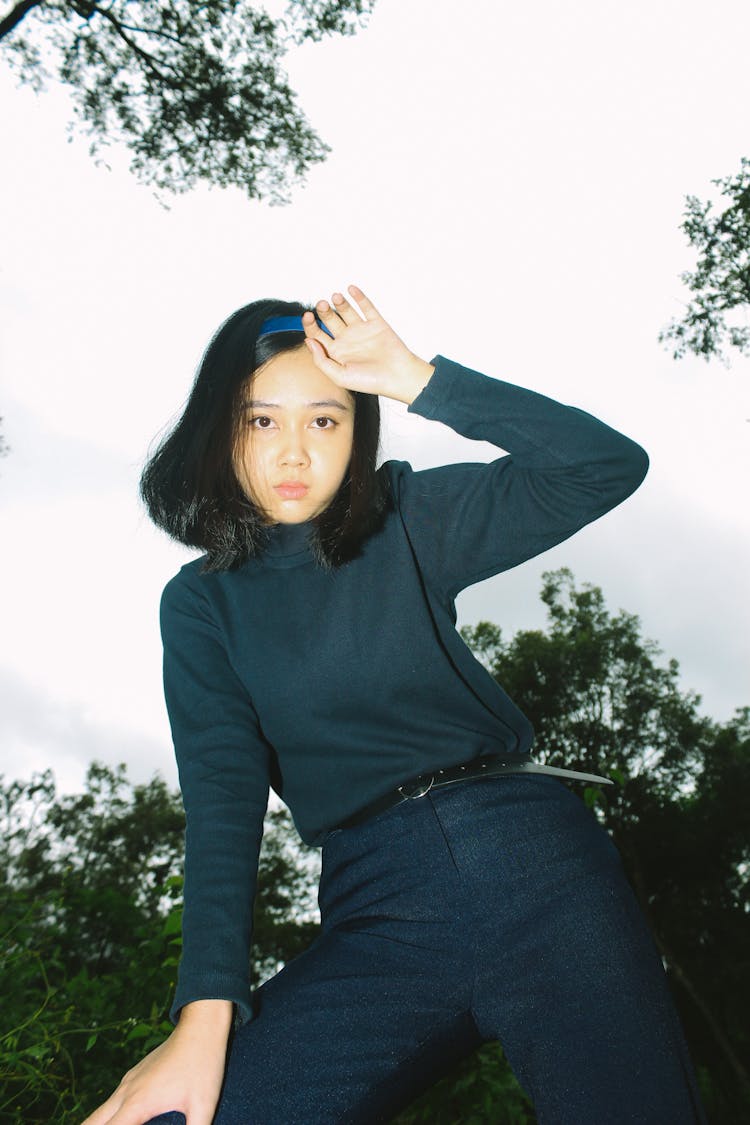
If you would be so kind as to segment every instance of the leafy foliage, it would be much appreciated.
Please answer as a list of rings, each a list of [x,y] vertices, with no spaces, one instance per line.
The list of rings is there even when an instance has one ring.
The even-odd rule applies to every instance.
[[[14,782],[3,789],[2,880],[0,884],[0,931],[3,952],[0,982],[4,999],[0,1055],[0,1118],[21,1122],[61,1121],[79,1108],[79,1091],[90,1086],[95,1091],[116,1085],[121,1068],[120,1046],[134,1033],[139,1020],[131,1016],[134,979],[138,980],[137,996],[146,997],[141,1015],[151,1033],[157,1033],[171,990],[175,963],[174,924],[166,924],[179,893],[178,862],[182,821],[178,803],[158,779],[124,798],[124,769],[115,772],[95,763],[89,770],[85,794],[57,799],[50,771],[26,784]]]
[[[735,348],[743,355],[750,355],[750,325],[747,321],[747,311],[750,306],[750,159],[743,157],[738,174],[712,181],[730,203],[717,215],[711,203],[691,195],[686,198],[685,218],[681,228],[698,254],[696,269],[680,276],[694,296],[681,319],[672,321],[659,337],[660,341],[672,346],[674,358],[683,358],[688,351],[707,359],[717,357],[727,362],[729,348]],[[736,312],[744,313],[744,323],[738,323],[730,315]]]
[[[491,1042],[483,1045],[470,1057],[464,1060],[427,1092],[393,1120],[392,1125],[468,1125],[532,1125],[537,1120],[531,1103],[515,1079],[499,1043]]]
[[[71,88],[77,120],[90,138],[92,156],[112,141],[122,141],[132,152],[131,169],[142,182],[173,193],[187,192],[201,180],[220,187],[237,186],[251,198],[266,198],[273,203],[288,202],[291,187],[329,151],[299,109],[280,64],[287,47],[332,34],[353,34],[369,13],[376,0],[289,0],[283,15],[274,20],[261,4],[243,0],[39,0],[35,3],[17,3],[0,24],[0,41],[21,80],[39,90],[51,76]]]
[[[114,770],[96,762],[89,767],[84,794],[57,797],[50,771],[27,783],[11,782],[1,790],[2,842],[0,846],[0,993],[4,997],[0,1030],[0,1120],[16,1125],[73,1125],[110,1093],[126,1069],[171,1031],[168,1015],[179,961],[184,819],[180,799],[157,777],[147,785],[130,787],[124,767]],[[311,917],[316,883],[315,871],[291,842],[293,829],[286,809],[268,813],[259,868],[252,981],[256,986],[312,941],[318,923]]]

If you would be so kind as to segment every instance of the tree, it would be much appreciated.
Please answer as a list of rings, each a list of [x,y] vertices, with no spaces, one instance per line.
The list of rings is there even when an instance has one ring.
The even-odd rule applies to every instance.
[[[15,782],[3,787],[0,859],[0,986],[4,998],[0,1036],[0,1120],[11,1122],[73,1121],[81,1109],[81,1090],[113,1088],[122,1071],[119,1045],[141,1022],[154,1026],[163,1020],[174,972],[174,928],[165,926],[179,893],[178,862],[183,821],[179,805],[158,780],[127,795],[124,773],[95,764],[89,770],[85,793],[56,799],[54,780],[49,770],[28,783]]]
[[[274,19],[260,3],[239,0],[19,0],[0,21],[0,44],[22,81],[39,90],[51,76],[71,88],[76,119],[91,140],[92,156],[114,141],[123,142],[132,152],[131,169],[142,182],[173,193],[186,192],[202,180],[221,187],[238,186],[250,197],[277,203],[289,201],[291,187],[330,150],[310,127],[279,63],[289,46],[333,34],[353,34],[370,12],[376,0],[289,0],[283,15]]]
[[[750,159],[743,157],[738,174],[712,181],[729,202],[719,214],[714,212],[712,203],[691,195],[686,198],[685,218],[681,227],[699,256],[695,270],[682,273],[681,278],[694,296],[681,319],[674,320],[660,333],[659,340],[671,346],[676,359],[690,352],[707,360],[715,356],[727,362],[729,348],[734,348],[744,355],[750,355],[750,326],[747,322],[747,311],[750,306]],[[743,314],[744,323],[739,323],[735,313]]]
[[[51,772],[0,787],[0,994],[4,998],[0,1020],[0,1120],[8,1125],[75,1125],[111,1092],[126,1069],[170,1032],[168,1017],[179,959],[184,817],[180,800],[157,776],[145,786],[129,786],[124,767],[114,770],[94,762],[89,769],[84,793],[57,797]],[[285,809],[267,813],[256,895],[252,983],[257,986],[310,943],[319,925],[314,915],[315,874],[293,841],[294,829]]]

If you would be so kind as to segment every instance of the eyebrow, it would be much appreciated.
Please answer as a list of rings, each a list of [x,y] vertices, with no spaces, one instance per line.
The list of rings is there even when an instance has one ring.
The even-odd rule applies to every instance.
[[[337,400],[331,399],[305,403],[306,408],[316,409],[319,408],[333,408],[347,412],[351,408]],[[247,408],[284,409],[281,404],[255,399],[245,400],[244,406]]]

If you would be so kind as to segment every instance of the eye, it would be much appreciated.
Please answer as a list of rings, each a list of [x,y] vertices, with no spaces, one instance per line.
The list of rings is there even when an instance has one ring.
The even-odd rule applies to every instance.
[[[251,428],[258,429],[270,429],[273,425],[273,420],[268,416],[255,416],[249,419],[249,424]]]
[[[319,416],[314,420],[315,422],[316,428],[323,429],[333,429],[337,424],[335,420],[327,416]]]

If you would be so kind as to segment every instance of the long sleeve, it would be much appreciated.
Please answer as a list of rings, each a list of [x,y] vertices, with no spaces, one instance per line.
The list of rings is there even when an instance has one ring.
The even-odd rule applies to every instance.
[[[252,1018],[250,1003],[250,953],[253,903],[256,885],[258,858],[269,791],[269,748],[263,739],[252,703],[227,658],[226,650],[202,592],[194,587],[197,579],[184,570],[166,586],[161,603],[165,696],[173,737],[186,816],[183,949],[171,1019],[176,1020],[180,1007],[194,999],[229,999],[236,1004],[241,1022]]]
[[[647,455],[639,445],[584,411],[564,405],[541,394],[478,373],[439,356],[434,359],[435,370],[426,387],[408,408],[411,412],[445,423],[464,437],[491,442],[508,453],[489,464],[467,463],[414,472],[404,463],[399,478],[401,508],[426,581],[443,601],[451,601],[461,589],[516,565],[557,544],[623,501],[639,486],[649,466]]]

